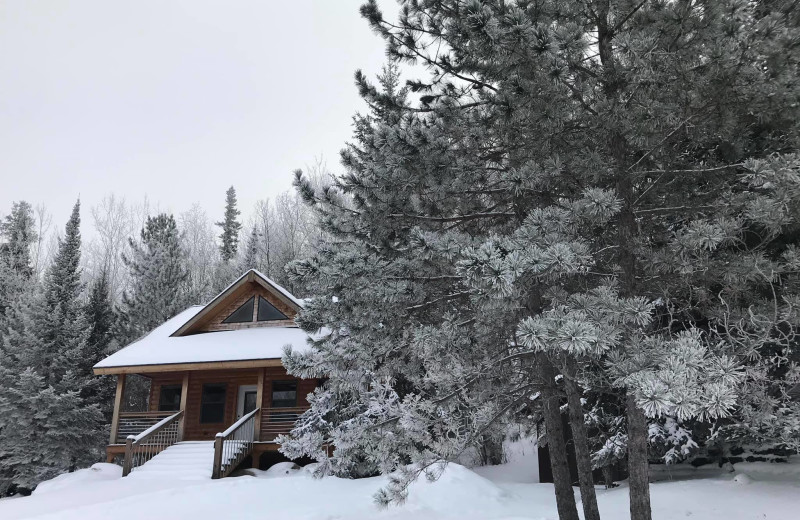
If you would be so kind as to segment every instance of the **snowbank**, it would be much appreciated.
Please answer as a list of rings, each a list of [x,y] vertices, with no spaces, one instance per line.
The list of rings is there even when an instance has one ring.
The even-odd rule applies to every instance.
[[[353,480],[330,477],[315,480],[305,468],[297,468],[289,463],[255,475],[211,481],[169,481],[121,479],[102,464],[97,472],[88,470],[57,478],[32,496],[0,502],[1,519],[80,520],[161,518],[203,520],[235,519],[308,520],[435,520],[557,520],[552,485],[512,481],[502,470],[512,468],[506,464],[481,473],[493,474],[489,479],[456,463],[448,465],[439,480],[431,483],[423,479],[412,485],[406,504],[382,510],[373,503],[372,495],[388,482],[382,477]],[[764,519],[785,520],[796,518],[800,494],[800,463],[777,465],[737,464],[733,473],[724,470],[696,472],[687,479],[659,482],[652,486],[653,517],[659,520],[684,520],[689,517],[706,520],[739,520]],[[623,486],[610,490],[598,489],[599,506],[604,520],[629,519],[627,488]],[[747,485],[734,481],[735,475],[749,475]]]
[[[40,483],[33,492],[33,495],[40,495],[60,491],[74,487],[88,485],[96,482],[120,479],[122,476],[122,469],[119,465],[104,463],[97,463],[89,468],[81,469],[71,473],[62,474],[52,479]]]

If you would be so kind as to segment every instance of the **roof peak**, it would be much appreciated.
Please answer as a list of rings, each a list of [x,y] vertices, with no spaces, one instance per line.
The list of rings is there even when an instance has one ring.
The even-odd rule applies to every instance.
[[[171,334],[176,337],[191,333],[201,323],[216,312],[221,304],[231,297],[242,287],[247,283],[255,283],[264,288],[296,313],[303,308],[303,302],[297,298],[286,289],[256,269],[249,269],[208,302],[201,310]]]

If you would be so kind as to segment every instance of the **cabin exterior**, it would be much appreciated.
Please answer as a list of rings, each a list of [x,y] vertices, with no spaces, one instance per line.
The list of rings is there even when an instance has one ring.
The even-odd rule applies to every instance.
[[[110,463],[117,457],[123,457],[123,474],[127,475],[175,444],[194,444],[197,452],[206,444],[214,446],[213,463],[209,460],[208,475],[216,479],[226,476],[249,456],[254,467],[258,467],[262,453],[277,450],[276,436],[290,432],[297,418],[308,408],[307,395],[316,388],[318,381],[295,378],[287,373],[280,359],[285,344],[302,351],[308,346],[308,335],[294,324],[303,302],[256,270],[251,269],[206,305],[187,309],[140,339],[103,360],[93,368],[97,375],[116,375],[117,385],[107,457]],[[122,410],[126,380],[132,373],[151,379],[147,411],[131,412]]]

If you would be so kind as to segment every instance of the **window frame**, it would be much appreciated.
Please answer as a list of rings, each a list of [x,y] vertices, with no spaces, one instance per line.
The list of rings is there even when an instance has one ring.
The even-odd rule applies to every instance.
[[[182,384],[168,384],[166,385],[161,385],[159,390],[158,411],[161,412],[171,411],[176,412],[180,410],[180,405],[182,394]],[[177,402],[169,403],[165,403],[164,400],[165,390],[170,391],[177,391]],[[176,407],[165,408],[165,404]]]
[[[253,314],[255,310],[255,295],[253,295],[223,320],[221,324],[229,324],[252,323],[253,321]],[[249,318],[240,320],[239,319],[233,320],[231,318],[242,310],[246,306],[250,306]]]
[[[293,380],[277,380],[273,381],[270,390],[270,400],[271,408],[296,408],[298,399],[299,381],[295,379]],[[274,397],[275,395],[275,384],[290,384],[294,385],[294,390],[295,396],[293,404],[290,406],[281,405],[283,406],[276,406]],[[281,400],[278,402],[288,402],[288,400]]]
[[[199,420],[200,424],[219,424],[225,422],[227,404],[228,384],[226,383],[204,383],[201,388],[200,411],[200,415]],[[206,388],[217,387],[223,391],[217,395],[221,395],[221,401],[209,402],[207,400]],[[220,420],[210,420],[208,408],[211,406],[221,406]],[[212,418],[216,419],[216,414]]]
[[[256,313],[256,321],[262,323],[264,322],[289,320],[288,316],[287,316],[274,305],[261,295],[258,295],[258,307]],[[263,319],[261,317],[262,301],[267,304],[268,312],[276,312],[279,317]]]

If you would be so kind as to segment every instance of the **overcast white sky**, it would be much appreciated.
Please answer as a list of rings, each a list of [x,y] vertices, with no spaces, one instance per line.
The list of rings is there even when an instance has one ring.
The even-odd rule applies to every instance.
[[[338,152],[351,135],[351,115],[364,109],[353,83],[353,72],[359,68],[374,76],[385,61],[383,44],[357,12],[362,0],[0,0],[0,215],[8,214],[12,201],[24,200],[49,207],[56,227],[61,229],[78,195],[84,204],[83,221],[89,224],[88,208],[112,192],[138,203],[147,195],[153,205],[179,214],[198,201],[213,218],[221,217],[225,191],[231,184],[237,188],[241,209],[248,214],[255,201],[291,188],[291,172],[324,157],[331,169],[339,171]],[[393,0],[380,2],[387,13],[397,13]]]

